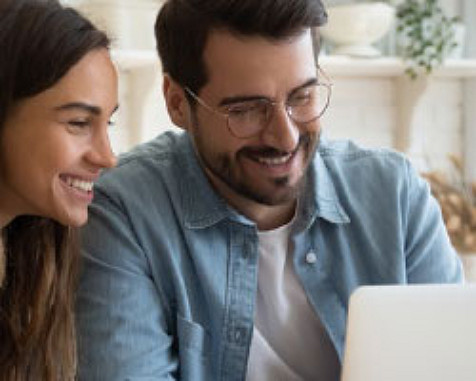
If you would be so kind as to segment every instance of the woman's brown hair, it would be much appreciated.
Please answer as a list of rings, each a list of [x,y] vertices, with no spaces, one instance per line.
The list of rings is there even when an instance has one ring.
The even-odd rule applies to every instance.
[[[4,279],[0,281],[0,381],[65,381],[74,379],[76,372],[76,342],[73,310],[74,306],[74,294],[78,270],[79,254],[76,230],[47,218],[31,216],[19,216],[9,223],[2,231],[4,258]],[[53,86],[83,57],[92,50],[109,47],[109,38],[73,9],[63,7],[55,0],[0,0],[0,140],[5,121],[10,110],[18,101],[35,95]]]

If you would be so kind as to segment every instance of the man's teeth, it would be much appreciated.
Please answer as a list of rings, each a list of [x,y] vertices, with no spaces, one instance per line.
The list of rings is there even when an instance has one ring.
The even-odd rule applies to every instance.
[[[269,158],[258,157],[258,161],[263,164],[270,165],[280,165],[284,164],[289,160],[292,155],[290,154],[287,155],[279,157]]]
[[[66,180],[67,184],[72,187],[84,191],[88,192],[92,191],[93,187],[93,182],[81,180],[74,178],[68,177]]]

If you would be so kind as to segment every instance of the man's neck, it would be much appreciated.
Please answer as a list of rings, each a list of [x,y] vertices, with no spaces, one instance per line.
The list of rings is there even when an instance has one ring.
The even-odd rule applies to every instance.
[[[248,200],[244,203],[240,203],[241,200],[235,201],[233,207],[238,210],[244,215],[256,223],[259,230],[263,231],[275,229],[286,224],[291,221],[294,216],[296,207],[296,200],[282,205],[269,206],[253,202]]]

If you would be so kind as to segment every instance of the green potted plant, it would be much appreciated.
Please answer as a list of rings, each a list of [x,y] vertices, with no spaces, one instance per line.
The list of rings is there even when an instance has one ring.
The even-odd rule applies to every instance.
[[[398,49],[401,56],[407,63],[406,73],[413,79],[417,77],[418,73],[423,72],[428,74],[432,72],[434,68],[440,66],[457,45],[455,38],[455,25],[459,23],[459,18],[447,16],[439,4],[437,0],[406,0],[400,2],[397,6],[397,24],[396,28]]]

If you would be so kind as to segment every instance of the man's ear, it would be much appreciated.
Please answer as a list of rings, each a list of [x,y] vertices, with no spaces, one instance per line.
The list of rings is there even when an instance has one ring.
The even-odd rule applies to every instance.
[[[189,113],[190,111],[188,102],[186,98],[185,93],[182,87],[176,82],[166,73],[163,78],[163,93],[167,108],[170,118],[175,125],[183,129],[187,130],[189,126]]]

